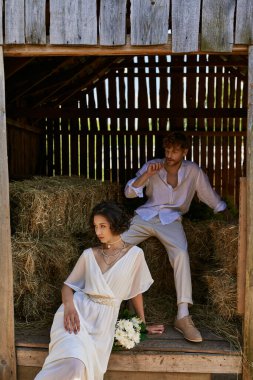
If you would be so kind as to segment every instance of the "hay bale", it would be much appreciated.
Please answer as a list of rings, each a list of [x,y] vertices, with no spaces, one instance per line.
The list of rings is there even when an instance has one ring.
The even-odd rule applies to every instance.
[[[168,256],[164,247],[158,239],[154,237],[149,238],[138,245],[143,249],[145,256],[146,261],[151,273],[154,283],[151,287],[148,292],[150,296],[159,296],[162,294],[175,293],[174,278],[173,271],[169,261]]]
[[[36,177],[31,180],[19,181],[10,183],[10,196],[12,232],[22,232],[36,237],[49,236],[61,236],[72,233],[84,233],[87,231],[90,212],[95,205],[103,200],[111,200],[120,201],[121,191],[119,184],[88,179],[82,179],[78,177]]]
[[[233,319],[236,315],[237,311],[237,289],[236,278],[229,273],[225,270],[220,270],[206,276],[206,280],[208,284],[208,296],[211,304],[219,315],[224,319],[228,321]]]
[[[237,276],[237,269],[238,247],[238,240],[239,226],[234,224],[230,224],[226,222],[222,221],[217,221],[215,222],[211,222],[209,228],[212,236],[214,253],[213,258],[216,262],[219,267],[224,269],[232,276]]]
[[[59,238],[54,237],[39,239],[35,239],[26,234],[18,234],[12,237],[13,266],[14,278],[14,300],[15,314],[18,319],[29,321],[38,320],[52,316],[61,302],[61,295],[60,293],[63,282],[67,277],[81,253],[84,246],[88,247],[91,243],[90,236],[87,235],[87,239],[80,244],[80,241],[71,236],[66,236]]]

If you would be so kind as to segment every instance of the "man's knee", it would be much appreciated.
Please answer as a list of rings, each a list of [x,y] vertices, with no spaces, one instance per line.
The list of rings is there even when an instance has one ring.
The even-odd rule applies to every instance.
[[[170,250],[168,253],[170,262],[174,265],[177,263],[189,263],[189,256],[188,251],[180,248],[176,248],[178,249],[173,249],[173,251]]]

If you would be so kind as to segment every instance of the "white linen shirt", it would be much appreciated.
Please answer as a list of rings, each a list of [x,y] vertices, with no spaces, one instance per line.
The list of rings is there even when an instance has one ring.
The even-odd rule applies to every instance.
[[[147,221],[158,215],[162,224],[169,224],[176,220],[181,219],[182,215],[188,212],[192,200],[196,192],[199,199],[213,209],[215,213],[222,211],[226,208],[226,203],[222,201],[220,197],[211,186],[208,177],[196,163],[185,160],[183,160],[178,172],[178,184],[174,189],[167,181],[167,173],[163,166],[157,173],[150,177],[143,186],[136,188],[132,186],[132,183],[147,170],[149,164],[154,163],[164,163],[165,159],[154,159],[144,164],[141,169],[137,172],[136,177],[128,181],[125,188],[125,196],[128,198],[143,197],[143,190],[146,186],[146,195],[148,199],[145,204],[136,209],[136,213],[143,219]]]

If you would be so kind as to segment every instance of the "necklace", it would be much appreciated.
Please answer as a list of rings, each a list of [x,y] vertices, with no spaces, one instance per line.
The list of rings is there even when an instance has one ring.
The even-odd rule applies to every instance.
[[[119,258],[122,251],[125,247],[125,242],[123,242],[123,246],[118,249],[112,254],[109,255],[104,252],[103,245],[101,249],[101,254],[104,261],[107,266],[110,266],[114,264]],[[111,258],[113,258],[112,262],[111,259]]]
[[[107,243],[107,248],[108,248],[112,247],[110,246],[113,245],[119,242],[120,240],[121,242],[121,238],[119,238],[119,239],[115,241],[108,244]]]

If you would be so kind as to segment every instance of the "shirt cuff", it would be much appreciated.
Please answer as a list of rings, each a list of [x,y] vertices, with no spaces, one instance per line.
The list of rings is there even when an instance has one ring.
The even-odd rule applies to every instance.
[[[224,201],[220,201],[216,207],[215,206],[214,212],[215,214],[219,212],[224,211],[227,207],[226,203]]]
[[[143,198],[144,194],[143,196],[143,192],[144,186],[138,187],[136,187],[132,186],[132,183],[135,182],[136,178],[135,178],[128,183],[128,187],[135,192],[135,193],[138,197]]]

